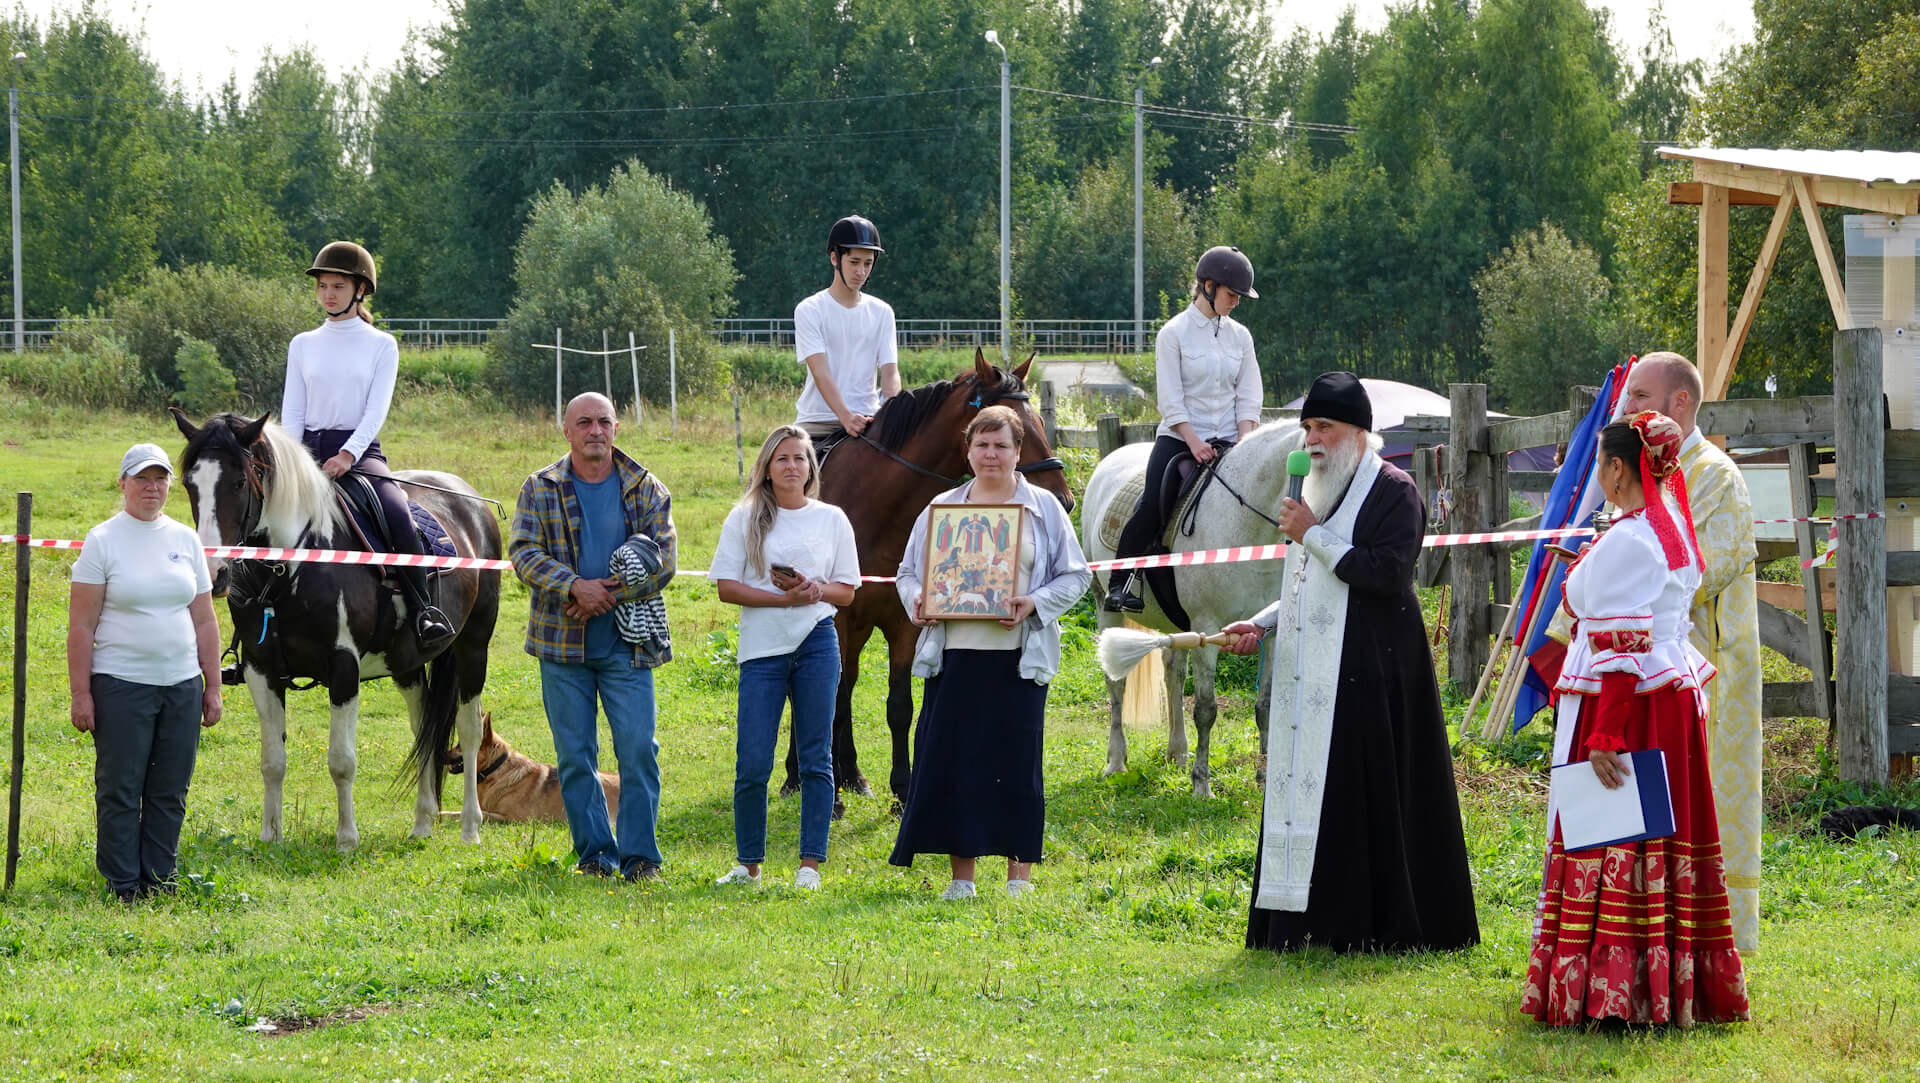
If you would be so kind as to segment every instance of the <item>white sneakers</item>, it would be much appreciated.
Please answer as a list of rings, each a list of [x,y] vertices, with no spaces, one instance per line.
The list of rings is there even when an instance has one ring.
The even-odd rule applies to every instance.
[[[714,881],[716,885],[728,885],[737,884],[758,885],[761,879],[759,875],[751,872],[743,865],[736,864],[729,872],[719,877]]]
[[[1035,889],[1030,880],[1020,879],[1016,880],[1011,879],[1006,882],[1006,891],[1009,896],[1018,897],[1032,893]]]
[[[761,876],[750,872],[744,865],[736,864],[729,872],[717,878],[714,883],[721,886],[730,885],[743,885],[758,886],[761,882]],[[822,882],[821,874],[817,868],[802,866],[796,872],[793,883],[795,888],[810,891],[818,890]]]
[[[794,880],[794,886],[799,889],[811,891],[818,890],[822,882],[822,878],[818,869],[814,867],[801,866],[796,872]]]
[[[954,879],[943,893],[941,897],[943,901],[958,901],[975,898],[976,894],[975,884],[970,880]]]

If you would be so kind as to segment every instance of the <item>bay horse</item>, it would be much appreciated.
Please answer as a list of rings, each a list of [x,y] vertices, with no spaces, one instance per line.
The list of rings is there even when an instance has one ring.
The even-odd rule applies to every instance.
[[[1288,453],[1303,444],[1303,431],[1295,422],[1275,422],[1254,430],[1221,459],[1215,479],[1199,495],[1196,506],[1173,525],[1171,550],[1176,553],[1286,542],[1269,516],[1276,516],[1288,482],[1285,466]],[[1280,560],[1183,566],[1173,570],[1178,600],[1189,616],[1192,630],[1210,634],[1235,621],[1250,617],[1280,595],[1284,564]],[[1102,524],[1124,483],[1143,472],[1153,445],[1139,442],[1120,448],[1100,461],[1083,490],[1082,549],[1089,562],[1112,559],[1115,548],[1102,538]],[[1219,647],[1208,644],[1192,652],[1195,691],[1193,712],[1197,743],[1190,774],[1194,796],[1210,797],[1210,736],[1217,714],[1215,681]],[[1167,650],[1164,657],[1168,707],[1168,757],[1178,765],[1188,762],[1188,746],[1182,708],[1188,650]],[[1125,682],[1109,680],[1110,720],[1106,775],[1126,769],[1127,739],[1122,720]],[[1137,622],[1163,632],[1179,631],[1142,580],[1144,612],[1130,616]],[[1264,665],[1254,707],[1263,756],[1266,751],[1271,668]],[[1098,617],[1101,629],[1123,625],[1127,615],[1107,612],[1103,607]],[[1095,572],[1096,597],[1106,594],[1108,573]],[[1123,520],[1132,508],[1117,509]],[[1191,521],[1191,535],[1180,526]]]
[[[442,570],[436,602],[458,629],[454,638],[423,655],[397,593],[383,582],[379,567],[312,562],[296,563],[209,559],[215,594],[227,596],[244,673],[261,725],[262,841],[281,840],[286,750],[286,690],[298,679],[326,686],[331,704],[328,763],[338,797],[336,846],[346,852],[360,841],[353,805],[359,685],[364,680],[391,675],[408,708],[414,736],[407,763],[417,778],[413,837],[427,837],[439,815],[444,752],[456,726],[467,763],[478,762],[482,737],[480,700],[498,608],[498,570]],[[334,495],[334,486],[303,445],[265,415],[255,420],[223,412],[197,428],[178,408],[169,408],[188,445],[179,463],[202,544],[321,549],[361,549]],[[500,530],[471,487],[455,475],[431,471],[398,471],[396,478],[425,484],[409,486],[410,496],[438,519],[461,556],[499,559],[502,549]],[[482,816],[475,772],[466,772],[461,817],[461,841],[477,843]]]
[[[854,530],[862,575],[893,577],[899,568],[912,526],[935,495],[960,485],[969,474],[964,445],[965,428],[984,407],[1004,404],[1019,414],[1025,428],[1018,470],[1071,510],[1075,501],[1066,481],[1063,462],[1054,457],[1038,414],[1031,407],[1025,381],[1033,357],[1008,372],[989,364],[978,348],[973,368],[948,379],[901,392],[883,404],[861,436],[846,438],[833,447],[821,469],[820,499],[843,508]],[[913,717],[911,664],[919,630],[909,619],[891,582],[861,584],[851,604],[839,610],[835,618],[841,661],[832,746],[836,788],[870,796],[872,789],[859,769],[853,732],[852,695],[858,681],[860,655],[876,628],[884,635],[889,650],[886,716],[893,743],[889,787],[896,800],[904,803],[910,775],[909,735]],[[782,795],[798,792],[797,762],[790,745]]]

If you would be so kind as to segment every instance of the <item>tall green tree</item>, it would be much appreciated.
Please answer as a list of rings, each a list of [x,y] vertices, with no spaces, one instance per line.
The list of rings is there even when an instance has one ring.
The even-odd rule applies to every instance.
[[[1597,253],[1571,242],[1557,226],[1549,223],[1524,233],[1473,280],[1482,316],[1482,346],[1488,358],[1493,405],[1518,413],[1545,413],[1564,406],[1568,387],[1590,381],[1623,358],[1625,344]]]
[[[360,93],[356,79],[330,80],[323,64],[310,48],[299,47],[285,53],[267,52],[256,71],[247,98],[226,117],[239,166],[250,187],[264,197],[300,248],[310,253],[332,240],[361,235],[366,225],[365,197],[354,152],[352,118],[359,106]]]
[[[1015,266],[1014,285],[1027,317],[1035,319],[1129,319],[1133,312],[1133,195],[1131,163],[1112,162],[1088,168],[1071,189],[1061,185],[1033,200],[1015,234],[1017,248],[1027,256]],[[1143,295],[1145,317],[1156,322],[1162,294],[1171,297],[1176,308],[1184,297],[1198,246],[1194,224],[1184,201],[1170,186],[1158,185],[1145,192],[1142,211],[1144,266]]]
[[[157,71],[130,40],[88,5],[53,17],[37,50],[29,48],[23,85],[21,133],[24,308],[35,317],[82,311],[138,279],[155,261],[164,161],[154,135],[163,88]]]

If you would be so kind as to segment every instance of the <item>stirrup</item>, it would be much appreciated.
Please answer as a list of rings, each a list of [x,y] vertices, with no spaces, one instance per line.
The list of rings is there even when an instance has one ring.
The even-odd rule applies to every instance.
[[[1108,612],[1125,613],[1139,613],[1144,611],[1144,602],[1132,589],[1132,581],[1130,576],[1127,581],[1115,585],[1105,598],[1104,607]]]
[[[422,647],[435,645],[455,635],[455,630],[443,612],[437,606],[425,605],[418,613],[415,623],[416,635]]]

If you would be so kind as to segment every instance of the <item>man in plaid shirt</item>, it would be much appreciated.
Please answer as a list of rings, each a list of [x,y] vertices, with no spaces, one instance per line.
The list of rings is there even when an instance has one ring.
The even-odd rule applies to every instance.
[[[530,591],[531,613],[525,650],[539,659],[544,704],[556,751],[563,800],[581,872],[601,876],[623,875],[628,881],[659,879],[662,858],[655,838],[660,791],[653,668],[671,659],[670,647],[629,644],[615,627],[614,605],[657,594],[672,577],[677,562],[668,488],[613,443],[618,427],[614,406],[606,397],[589,392],[572,399],[562,416],[570,454],[530,476],[521,489],[509,543],[509,557]],[[660,547],[663,565],[659,575],[645,583],[625,583],[609,574],[612,552],[635,533],[649,535]],[[598,779],[598,727],[596,698],[606,714],[621,783],[616,836]]]

